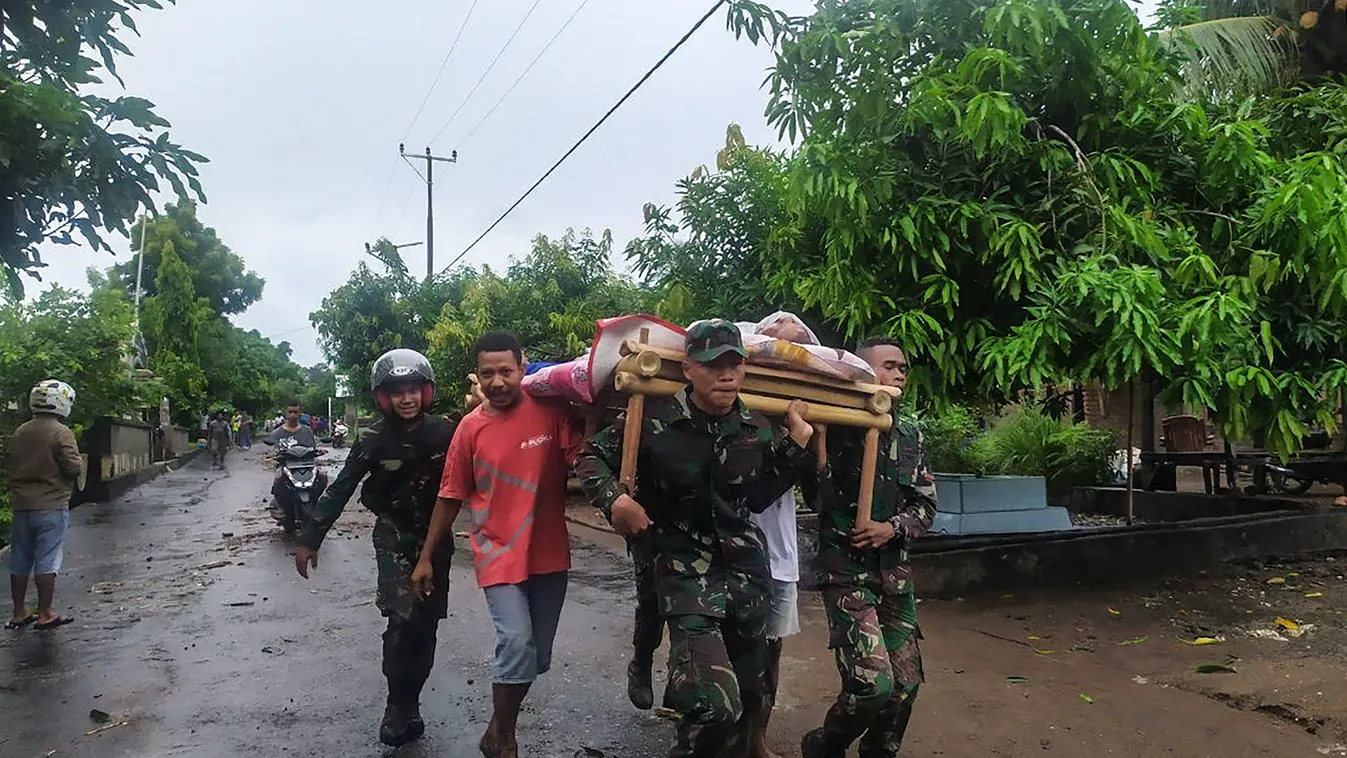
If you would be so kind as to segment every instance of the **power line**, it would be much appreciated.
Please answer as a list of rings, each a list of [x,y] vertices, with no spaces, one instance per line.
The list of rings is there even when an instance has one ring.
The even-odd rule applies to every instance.
[[[434,143],[450,125],[482,84],[514,40],[527,21],[541,2],[541,0],[534,0],[532,5],[513,31],[509,37],[477,81],[448,119],[431,139],[429,143]]]
[[[518,207],[545,181],[637,91],[725,4],[728,0],[717,0],[707,13],[700,18],[624,95],[558,160],[484,231],[443,269],[438,273],[443,274],[461,259],[486,237]]]
[[[405,142],[415,124],[423,112],[449,61],[452,57],[462,37],[468,23],[477,5],[479,0],[473,1],[449,49],[444,57],[434,78],[419,107],[405,131],[404,138],[400,141]]]
[[[494,113],[529,73],[570,25],[589,2],[591,0],[583,0],[580,4],[532,61],[514,81],[504,93],[476,123],[460,141],[457,147],[462,147]]]

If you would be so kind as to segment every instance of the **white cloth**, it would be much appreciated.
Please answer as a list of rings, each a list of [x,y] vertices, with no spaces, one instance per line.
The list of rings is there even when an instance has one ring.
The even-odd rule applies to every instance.
[[[792,489],[785,494],[760,514],[753,514],[751,518],[765,536],[769,559],[770,572],[773,579],[784,582],[799,582],[798,541],[795,495]]]

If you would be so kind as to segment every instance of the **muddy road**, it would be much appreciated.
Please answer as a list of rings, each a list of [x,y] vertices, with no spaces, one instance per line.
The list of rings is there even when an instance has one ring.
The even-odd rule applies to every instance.
[[[296,576],[289,546],[264,508],[270,478],[255,451],[231,454],[228,471],[214,473],[203,458],[114,502],[75,509],[57,605],[77,620],[61,630],[0,632],[0,756],[240,756],[244,755],[471,756],[489,715],[490,622],[460,539],[450,594],[452,615],[441,625],[436,667],[422,701],[428,734],[418,743],[393,751],[376,742],[385,689],[379,666],[381,620],[374,605],[370,515],[353,502],[329,537],[312,580]],[[1331,562],[1314,567],[1255,569],[1177,583],[921,604],[927,676],[903,755],[966,758],[1050,756],[1162,756],[1169,758],[1347,755],[1346,633],[1337,600],[1347,604],[1347,584]],[[536,685],[520,721],[520,754],[529,758],[649,758],[666,755],[673,731],[668,720],[632,709],[624,697],[632,591],[619,540],[577,524],[572,527],[574,567],[552,671]],[[779,705],[769,741],[782,755],[797,756],[800,735],[819,723],[838,686],[817,595],[801,596],[804,633],[787,641]],[[1313,633],[1284,641],[1238,633],[1240,629],[1274,627],[1277,614],[1312,623]],[[1235,673],[1195,674],[1203,663],[1230,664]],[[1208,634],[1222,641],[1199,647],[1184,643]],[[90,719],[94,708],[110,716],[108,724]],[[1265,582],[1285,576],[1295,591]]]

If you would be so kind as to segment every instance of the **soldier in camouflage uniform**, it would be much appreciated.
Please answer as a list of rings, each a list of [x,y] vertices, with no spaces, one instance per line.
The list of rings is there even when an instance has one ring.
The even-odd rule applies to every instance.
[[[456,426],[450,419],[425,413],[433,401],[434,381],[430,361],[415,351],[400,349],[384,354],[373,365],[371,386],[384,417],[361,436],[350,452],[342,470],[315,506],[313,517],[298,534],[295,561],[298,572],[307,579],[309,566],[317,567],[317,550],[363,478],[361,502],[376,515],[373,538],[378,573],[376,605],[388,621],[383,637],[383,671],[388,683],[388,699],[380,730],[380,741],[395,747],[420,737],[425,728],[418,708],[421,690],[433,666],[438,622],[447,615],[448,573],[453,541],[445,541],[436,556],[434,591],[426,598],[413,591],[410,580],[429,527],[447,451]]]
[[[936,510],[935,485],[922,466],[922,438],[915,424],[899,418],[895,405],[893,428],[881,434],[870,525],[855,524],[862,461],[863,435],[859,429],[839,428],[829,430],[827,465],[814,487],[806,483],[807,495],[819,514],[818,583],[823,595],[842,691],[826,715],[823,727],[808,733],[802,741],[803,758],[841,758],[858,737],[860,758],[893,758],[899,751],[923,674],[918,644],[920,636],[907,549],[913,540],[927,532]],[[874,367],[879,384],[903,388],[908,364],[899,346],[883,337],[863,342],[858,354]]]
[[[749,734],[765,704],[767,659],[766,626],[770,600],[768,563],[762,533],[749,519],[750,512],[761,512],[794,484],[798,472],[810,469],[810,457],[804,447],[813,431],[794,403],[787,414],[788,436],[778,440],[768,420],[746,408],[738,397],[746,356],[737,327],[718,319],[695,323],[687,333],[684,372],[692,386],[673,397],[650,403],[644,416],[638,461],[637,493],[624,492],[615,474],[620,467],[623,423],[599,431],[577,459],[576,468],[590,500],[603,511],[618,532],[628,536],[643,534],[653,548],[656,595],[671,639],[667,701],[681,716],[671,758],[743,758]]]

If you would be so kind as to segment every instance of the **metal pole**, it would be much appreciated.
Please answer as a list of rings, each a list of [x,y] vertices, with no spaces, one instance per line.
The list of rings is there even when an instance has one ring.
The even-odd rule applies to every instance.
[[[147,225],[147,217],[145,213],[142,213],[141,218],[142,230],[138,252],[138,263],[136,285],[136,289],[134,299],[134,320],[136,331],[139,332],[139,310],[142,290],[143,272],[143,266],[145,251],[145,245]]]
[[[434,271],[433,265],[434,255],[433,192],[433,166],[434,162],[429,147],[425,150],[427,170],[426,182],[427,192],[427,209],[426,220],[427,228],[426,235],[427,257],[427,279],[432,278]]]

